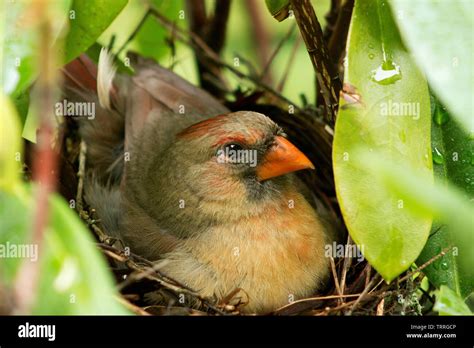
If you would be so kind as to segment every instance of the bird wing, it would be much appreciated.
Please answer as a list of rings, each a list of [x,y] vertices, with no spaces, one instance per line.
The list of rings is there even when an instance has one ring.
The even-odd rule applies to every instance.
[[[126,117],[126,143],[135,138],[139,138],[144,126],[153,126],[158,141],[158,151],[168,146],[173,141],[176,134],[188,126],[217,115],[230,112],[218,100],[205,91],[193,85],[168,69],[162,67],[150,59],[141,58],[132,54],[132,65],[136,73],[130,80],[128,94]]]

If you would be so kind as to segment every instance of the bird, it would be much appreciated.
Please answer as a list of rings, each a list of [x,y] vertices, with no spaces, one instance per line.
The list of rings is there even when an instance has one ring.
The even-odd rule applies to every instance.
[[[88,164],[92,173],[86,189],[86,200],[97,212],[107,233],[120,239],[129,250],[158,264],[160,272],[192,289],[204,297],[222,301],[238,289],[246,299],[239,309],[243,314],[271,312],[296,300],[310,296],[325,286],[329,272],[329,261],[325,254],[325,245],[331,242],[330,228],[308,199],[307,189],[295,175],[295,171],[315,169],[313,163],[287,139],[283,129],[265,115],[251,111],[231,112],[215,98],[152,60],[133,55],[134,75],[116,74],[109,54],[102,50],[97,67],[85,54],[63,68],[65,79],[64,95],[70,100],[94,102],[98,105],[95,120],[80,119],[80,131],[88,149]]]

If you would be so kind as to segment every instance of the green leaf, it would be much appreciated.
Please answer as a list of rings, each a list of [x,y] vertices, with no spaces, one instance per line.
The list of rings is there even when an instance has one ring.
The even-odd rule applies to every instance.
[[[30,242],[35,203],[32,194],[35,190],[27,188],[15,193],[0,192],[0,250],[4,253],[0,267],[1,282],[11,288],[16,278],[16,274],[22,262],[40,262],[40,277],[32,313],[38,315],[104,314],[125,314],[129,313],[113,298],[119,295],[114,288],[114,283],[105,261],[95,246],[89,231],[82,224],[72,209],[68,207],[62,198],[54,194],[49,198],[50,208],[49,223],[44,233],[44,239],[41,248]],[[29,254],[13,256],[13,250],[28,250]]]
[[[421,217],[410,215],[404,207],[404,201],[395,195],[389,194],[374,182],[373,175],[364,162],[354,154],[362,147],[368,152],[380,152],[392,163],[407,164],[416,169],[418,176],[427,182],[433,181],[430,142],[430,109],[428,88],[426,82],[402,44],[388,6],[385,1],[360,0],[355,5],[348,40],[344,91],[336,124],[333,151],[333,161],[337,195],[347,227],[352,238],[361,248],[364,255],[371,265],[389,282],[406,269],[416,260],[426,241],[431,225],[430,216]]]
[[[440,316],[441,315],[472,315],[472,314],[468,307],[459,296],[459,295],[446,286],[441,286],[440,290],[436,291],[436,301],[434,306],[434,310],[438,312]]]
[[[390,3],[394,11],[395,17],[405,43],[413,54],[417,62],[426,74],[431,87],[440,99],[468,132],[474,132],[472,95],[473,95],[472,81],[474,81],[474,70],[472,64],[473,41],[472,39],[474,3],[470,1],[456,0],[447,1],[419,0],[415,1],[403,0],[391,0]]]
[[[148,16],[142,26],[133,39],[127,45],[120,55],[120,58],[124,58],[128,50],[136,52],[142,56],[152,58],[159,61],[171,51],[169,45],[169,31],[165,28],[152,16]],[[114,39],[114,46],[113,52],[117,52],[127,41],[138,26],[147,11],[149,4],[137,1],[131,1],[124,9],[105,32],[99,37],[98,42],[104,46],[108,46],[113,37]],[[186,26],[186,17],[183,11],[184,5],[182,0],[167,1],[159,0],[154,0],[149,3],[169,19],[179,26]]]
[[[36,207],[33,198],[35,191],[19,180],[21,149],[20,129],[17,115],[13,105],[0,93],[0,110],[2,110],[2,121],[0,125],[0,166],[3,171],[0,177],[0,266],[0,283],[12,288],[21,262],[40,262],[40,279],[33,314],[123,314],[128,313],[113,299],[117,294],[111,274],[107,270],[107,264],[95,246],[90,233],[81,222],[73,210],[58,195],[51,195],[50,200],[48,226],[44,232],[44,242],[41,250],[34,251],[35,245],[30,244],[33,218]],[[29,256],[13,254],[12,250],[25,250],[25,245],[30,252]]]
[[[69,62],[90,47],[112,22],[115,18],[125,6],[128,0],[87,0],[89,1],[74,0],[70,12],[70,28],[65,43],[65,61]]]
[[[280,22],[287,18],[289,15],[289,8],[290,4],[289,0],[265,0],[266,5],[271,15]]]
[[[356,154],[359,163],[363,163],[372,174],[374,182],[378,190],[400,198],[404,202],[405,210],[414,216],[422,218],[432,217],[442,224],[449,225],[451,238],[450,243],[458,249],[453,254],[456,258],[456,263],[463,272],[461,287],[472,288],[474,281],[474,247],[474,236],[472,232],[474,209],[471,202],[465,198],[465,194],[454,185],[446,184],[442,185],[437,182],[435,186],[430,180],[426,180],[419,172],[418,168],[405,164],[396,164],[389,160],[385,154],[365,151],[361,148]],[[451,246],[447,243],[444,247]]]
[[[36,13],[32,9],[32,5],[30,1],[24,0],[16,1],[4,1],[0,2],[0,21],[3,23],[0,26],[0,40],[3,46],[3,55],[0,51],[0,84],[5,94],[16,96],[27,88],[37,76],[36,60],[39,49],[38,19]],[[52,1],[47,10],[53,20],[52,24],[55,37],[59,36],[66,23],[66,16],[71,0]]]
[[[0,181],[0,189],[11,191],[19,182],[19,176],[21,168],[21,162],[22,156],[20,130],[20,126],[15,108],[12,104],[4,95],[0,93],[0,108],[2,115],[2,120],[0,123],[0,166],[1,170]]]
[[[50,197],[51,211],[49,228],[45,236],[45,249],[41,262],[42,276],[38,291],[38,301],[34,309],[34,314],[49,314],[53,315],[72,314],[125,314],[129,313],[113,298],[119,295],[114,288],[114,282],[104,259],[97,249],[89,232],[83,225],[75,213],[64,201],[61,197],[54,195]]]
[[[35,42],[36,37],[36,33],[32,27],[25,26],[25,19],[22,20],[22,14],[24,14],[27,7],[27,1],[22,1],[12,2],[2,1],[0,4],[0,19],[3,24],[0,27],[0,40],[3,46],[3,52],[0,51],[0,65],[2,68],[0,71],[0,84],[5,94],[9,95],[22,90],[31,83],[34,77],[33,55],[37,46]]]
[[[432,108],[433,112],[432,131],[432,143],[434,163],[435,182],[440,185],[445,185],[449,182],[453,184],[463,192],[466,199],[470,200],[474,199],[474,182],[472,156],[473,141],[469,137],[457,123],[453,121],[445,108],[433,99]],[[431,282],[438,288],[444,284],[463,297],[468,296],[474,289],[474,279],[469,279],[470,272],[459,265],[455,249],[437,260],[423,270]],[[430,236],[426,245],[416,263],[421,265],[440,253],[443,248],[454,244],[456,230],[447,224],[440,221],[435,221]]]

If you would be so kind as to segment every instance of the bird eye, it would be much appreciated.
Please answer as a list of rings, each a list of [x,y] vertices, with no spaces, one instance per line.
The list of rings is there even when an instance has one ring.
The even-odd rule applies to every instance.
[[[241,145],[237,143],[231,143],[224,145],[223,149],[225,150],[229,150],[238,151],[243,149],[242,145]]]
[[[217,151],[216,155],[218,163],[242,164],[246,163],[248,155],[247,150],[244,150],[244,146],[238,143],[229,143],[224,145]]]

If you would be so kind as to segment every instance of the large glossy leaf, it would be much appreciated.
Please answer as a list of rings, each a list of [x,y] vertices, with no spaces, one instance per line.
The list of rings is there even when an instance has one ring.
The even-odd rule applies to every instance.
[[[444,185],[449,182],[457,186],[464,194],[466,199],[470,200],[474,199],[474,178],[472,158],[473,142],[468,135],[457,123],[453,121],[445,108],[433,99],[432,106],[432,144],[434,164],[435,182],[439,185]],[[474,278],[469,278],[470,271],[458,263],[457,247],[424,269],[424,272],[432,283],[438,288],[442,285],[446,285],[460,295],[466,298],[474,289]],[[438,254],[447,246],[454,245],[456,238],[454,234],[458,232],[445,222],[435,220],[427,243],[416,263],[422,264]]]
[[[463,272],[463,281],[466,286],[470,284],[471,289],[474,282],[474,247],[474,236],[473,232],[474,218],[474,208],[471,202],[465,197],[465,193],[455,186],[447,183],[441,186],[438,181],[434,184],[422,176],[417,168],[406,164],[397,164],[390,161],[385,154],[365,151],[357,151],[356,156],[359,163],[363,163],[373,175],[373,179],[379,190],[399,198],[404,201],[405,208],[408,213],[421,218],[432,217],[441,223],[449,226],[450,240],[443,247],[456,246],[455,263]]]
[[[428,182],[432,181],[432,168],[430,142],[430,107],[427,83],[403,46],[387,4],[383,1],[359,0],[355,4],[348,40],[344,95],[340,102],[339,114],[336,124],[333,151],[333,160],[337,194],[345,222],[354,241],[360,245],[365,257],[388,282],[405,270],[416,260],[426,241],[431,225],[430,217],[420,217],[409,214],[405,208],[404,201],[395,195],[387,194],[374,180],[371,171],[366,168],[364,162],[354,156],[357,149],[363,148],[369,152],[380,152],[392,163],[405,163],[417,169],[417,175]]]
[[[394,11],[396,21],[399,27],[405,43],[410,49],[419,65],[425,72],[430,83],[436,94],[468,132],[474,132],[473,111],[473,105],[472,101],[473,91],[474,71],[472,63],[473,41],[473,22],[474,2],[463,0],[419,0],[415,1],[405,0],[391,0],[390,3]]]
[[[89,48],[112,22],[115,18],[125,6],[128,0],[87,0],[89,1],[74,0],[71,8],[69,20],[70,25],[70,29],[65,41],[65,58],[66,62],[70,61]]]

